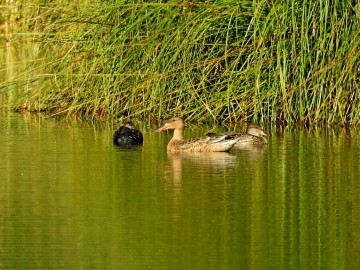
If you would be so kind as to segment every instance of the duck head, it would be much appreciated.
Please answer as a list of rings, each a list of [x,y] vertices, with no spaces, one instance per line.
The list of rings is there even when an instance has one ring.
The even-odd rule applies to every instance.
[[[247,125],[247,132],[246,130],[247,134],[248,134],[259,137],[264,137],[268,135],[262,130],[262,129],[259,125],[255,124],[251,124],[253,123]]]
[[[174,129],[184,129],[185,124],[184,123],[183,119],[179,117],[175,117],[168,120],[160,127],[155,130],[155,132],[160,132],[165,130]]]

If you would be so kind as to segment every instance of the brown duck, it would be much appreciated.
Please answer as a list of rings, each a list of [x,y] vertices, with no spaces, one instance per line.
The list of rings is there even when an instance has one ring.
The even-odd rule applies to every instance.
[[[212,137],[209,136],[204,138],[195,138],[187,140],[184,140],[184,131],[185,125],[183,119],[178,117],[174,117],[165,122],[166,123],[154,131],[158,132],[166,130],[173,129],[174,131],[172,139],[169,142],[166,149],[170,152],[180,152],[184,151],[191,152],[224,152],[229,151],[232,147],[238,140],[237,138],[230,137],[226,134]]]
[[[207,133],[208,136],[212,138],[219,136],[222,136],[226,134],[229,138],[235,138],[238,140],[237,141],[233,147],[234,149],[239,148],[250,146],[263,146],[267,144],[267,139],[264,137],[268,135],[263,131],[263,129],[257,124],[249,123],[247,126],[246,133],[236,133],[232,132],[226,133]]]

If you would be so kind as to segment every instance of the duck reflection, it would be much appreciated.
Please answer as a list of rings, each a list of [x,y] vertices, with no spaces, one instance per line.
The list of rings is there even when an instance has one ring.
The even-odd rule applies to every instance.
[[[209,173],[213,171],[219,173],[227,168],[235,167],[237,163],[236,158],[233,154],[226,152],[179,152],[175,153],[171,152],[168,152],[168,156],[171,164],[171,168],[170,169],[172,173],[174,183],[180,183],[183,177],[184,165],[185,163],[188,170],[197,170],[198,172],[205,171]]]
[[[237,158],[240,167],[248,169],[252,168],[256,171],[259,166],[264,166],[266,162],[269,148],[265,146],[255,145],[248,145],[247,147],[243,146],[240,151],[238,148],[237,150],[232,152]]]
[[[169,162],[164,170],[165,174],[165,188],[171,201],[172,209],[172,216],[174,220],[181,220],[181,205],[183,204],[182,199],[186,194],[185,190],[189,190],[189,186],[197,185],[211,186],[218,181],[209,181],[212,180],[218,180],[223,178],[226,173],[236,167],[238,163],[237,157],[230,153],[226,152],[178,152],[176,153],[168,152]],[[188,188],[184,188],[185,185]]]

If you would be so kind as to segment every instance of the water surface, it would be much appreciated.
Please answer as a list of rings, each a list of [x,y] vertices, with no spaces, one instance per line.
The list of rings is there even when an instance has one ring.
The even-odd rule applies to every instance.
[[[283,132],[268,128],[272,135],[266,148],[202,155],[168,155],[165,148],[171,134],[152,132],[150,126],[144,125],[144,146],[131,149],[123,149],[113,146],[111,139],[115,126],[54,119],[42,116],[11,113],[2,111],[0,115],[0,269],[356,269],[360,267],[360,190],[359,178],[360,140],[359,131],[352,129],[287,130]],[[206,132],[205,130],[187,130],[186,136],[197,136]]]

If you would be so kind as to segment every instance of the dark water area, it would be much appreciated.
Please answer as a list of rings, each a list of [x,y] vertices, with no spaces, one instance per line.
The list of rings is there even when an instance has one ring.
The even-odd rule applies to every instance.
[[[171,133],[153,133],[151,126],[144,130],[144,146],[126,149],[113,146],[111,138],[116,127],[104,124],[84,123],[2,111],[0,115],[0,269],[358,269],[360,265],[360,168],[360,130],[348,129],[286,130],[282,132],[265,127],[271,134],[267,148],[231,151],[230,153],[170,155],[165,150]],[[207,132],[206,128],[186,131],[188,137],[199,136]]]

